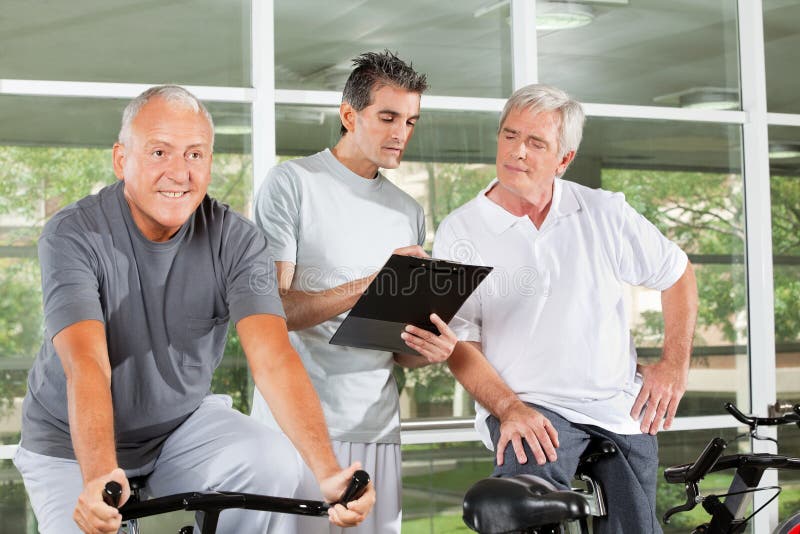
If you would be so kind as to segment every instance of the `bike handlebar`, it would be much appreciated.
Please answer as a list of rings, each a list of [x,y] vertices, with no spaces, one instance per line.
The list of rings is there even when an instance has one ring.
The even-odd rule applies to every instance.
[[[316,516],[325,516],[329,508],[337,504],[344,505],[359,498],[365,493],[370,481],[369,473],[359,469],[354,474],[339,501],[332,504],[322,502],[233,492],[200,492],[176,494],[135,503],[127,503],[121,509],[124,520],[150,516],[179,510],[202,511],[214,510],[218,511],[228,508],[237,508]],[[122,494],[122,487],[117,481],[110,481],[104,486],[103,499],[109,506],[118,507]]]
[[[794,406],[795,413],[787,413],[778,417],[770,417],[764,418],[746,415],[742,412],[733,404],[729,402],[724,405],[726,410],[737,420],[753,429],[757,426],[772,426],[795,423],[800,424],[800,404]]]
[[[665,468],[664,474],[666,481],[670,483],[685,483],[696,482],[702,479],[713,467],[722,455],[727,445],[724,439],[717,437],[710,441],[694,463]]]

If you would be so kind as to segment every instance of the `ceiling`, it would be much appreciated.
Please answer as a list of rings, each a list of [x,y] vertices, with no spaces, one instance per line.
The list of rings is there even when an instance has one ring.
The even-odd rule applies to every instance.
[[[241,86],[250,86],[250,2],[245,0],[101,0],[4,0],[0,16],[0,78]],[[353,57],[364,51],[391,48],[428,75],[432,94],[506,98],[511,88],[509,7],[504,5],[476,18],[475,10],[495,4],[495,0],[461,0],[457,2],[365,0],[275,0],[275,40],[276,86],[282,88],[340,90]],[[594,22],[579,29],[540,32],[538,39],[540,80],[563,87],[585,102],[649,105],[679,105],[675,95],[697,87],[714,87],[738,91],[736,2],[715,0],[616,0],[612,2],[583,0],[594,11]],[[733,126],[632,120],[591,119],[588,124],[580,156],[606,165],[687,166],[720,169],[739,169],[739,129]],[[116,135],[123,101],[2,95],[0,99],[0,143],[108,146]],[[426,112],[407,155],[410,159],[467,162],[493,160],[497,114],[470,112]],[[800,1],[770,0],[765,3],[764,21],[769,111],[800,114],[800,81],[796,69],[796,50],[800,49]],[[279,154],[303,154],[331,144],[338,138],[338,122],[333,110],[322,110],[322,124],[297,107],[279,106],[277,128]],[[218,135],[217,150],[249,151],[249,136]],[[211,103],[214,118],[249,116],[248,105]],[[780,130],[782,140],[800,141],[800,128]],[[798,171],[800,160],[780,163]]]

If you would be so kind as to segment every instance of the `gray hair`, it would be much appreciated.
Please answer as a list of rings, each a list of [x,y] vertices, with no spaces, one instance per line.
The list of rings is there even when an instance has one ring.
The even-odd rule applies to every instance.
[[[559,157],[563,157],[571,151],[577,151],[581,141],[585,116],[581,104],[562,90],[552,86],[541,84],[532,84],[516,90],[507,101],[500,117],[500,131],[508,115],[513,110],[528,110],[535,113],[555,111],[560,115],[559,134]]]
[[[175,85],[162,85],[149,88],[131,101],[124,110],[118,138],[119,143],[126,144],[130,142],[131,126],[133,121],[143,107],[153,98],[159,98],[166,101],[202,114],[209,124],[212,133],[211,146],[213,150],[214,138],[214,126],[212,117],[202,102],[185,88]]]
[[[372,103],[372,91],[383,86],[390,85],[421,95],[428,87],[425,74],[420,74],[414,70],[411,63],[406,63],[395,54],[385,49],[383,53],[367,52],[353,59],[354,69],[349,76],[345,84],[341,101],[349,103],[357,111],[361,111]],[[342,124],[341,129],[342,136],[348,131]]]

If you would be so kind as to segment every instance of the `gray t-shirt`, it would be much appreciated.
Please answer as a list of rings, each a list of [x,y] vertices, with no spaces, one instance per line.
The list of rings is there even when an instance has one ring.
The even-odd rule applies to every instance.
[[[355,174],[337,160],[328,149],[312,156],[283,163],[271,170],[257,196],[255,212],[256,223],[267,234],[270,255],[277,261],[288,261],[296,265],[292,289],[319,292],[374,273],[386,262],[395,248],[425,243],[424,212],[416,201],[380,174],[369,180]],[[290,333],[293,346],[299,353],[320,397],[331,437],[339,441],[400,443],[398,391],[392,375],[393,359],[390,352],[345,347],[328,344],[330,339],[346,315],[345,313],[313,327]],[[255,393],[253,416],[269,422],[270,416],[263,399]]]
[[[210,390],[212,374],[223,356],[228,324],[249,315],[263,313],[284,316],[274,276],[274,264],[267,257],[265,236],[249,221],[207,196],[192,216],[169,241],[156,243],[145,238],[134,223],[124,195],[123,182],[118,182],[61,210],[47,223],[39,241],[45,321],[44,342],[30,372],[23,408],[22,446],[35,453],[74,459],[68,420],[65,375],[51,340],[62,329],[81,320],[98,320],[104,323],[112,372],[111,382],[118,461],[123,468],[140,467],[157,456],[164,441],[197,407]]]

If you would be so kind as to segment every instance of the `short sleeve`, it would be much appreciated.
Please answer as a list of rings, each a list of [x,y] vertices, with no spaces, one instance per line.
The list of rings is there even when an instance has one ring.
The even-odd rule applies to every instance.
[[[286,163],[271,169],[261,187],[255,201],[255,220],[258,227],[267,237],[268,252],[273,261],[285,261],[296,263],[299,222],[300,198],[297,181],[293,177]]]
[[[481,286],[479,286],[465,302],[451,321],[449,325],[460,341],[481,342],[481,302],[480,298]],[[439,226],[435,236],[432,253],[434,258],[463,263],[477,263],[475,256],[468,259],[463,257],[462,248],[457,245],[464,240],[457,240],[446,218]]]
[[[278,291],[274,262],[268,252],[266,238],[253,224],[237,215],[233,215],[229,224],[226,225],[222,258],[225,271],[227,291],[227,301],[233,325],[246,316],[257,314],[270,314],[286,318]]]
[[[689,258],[676,244],[667,238],[649,221],[630,206],[627,202],[622,201],[622,221],[618,265],[620,279],[631,285],[642,286],[661,291],[668,289],[684,274]]]
[[[70,233],[60,234],[44,232],[38,242],[38,254],[41,270],[44,318],[46,335],[50,340],[60,331],[74,323],[85,320],[97,320],[103,322],[104,317],[99,294],[100,280],[97,257],[85,241],[85,237]]]

